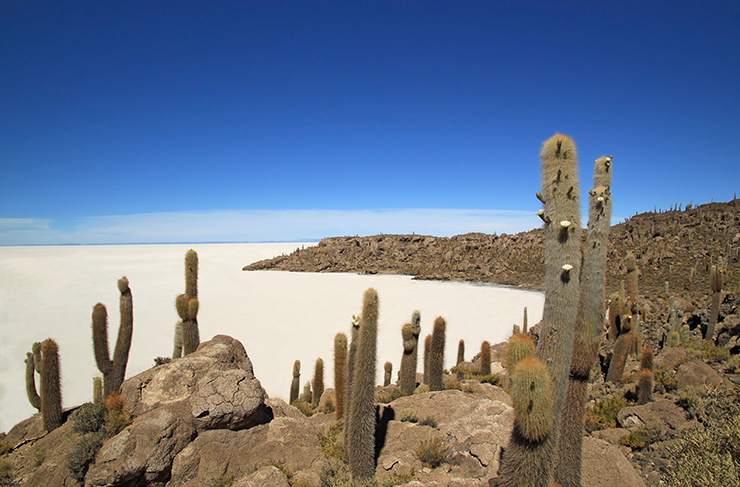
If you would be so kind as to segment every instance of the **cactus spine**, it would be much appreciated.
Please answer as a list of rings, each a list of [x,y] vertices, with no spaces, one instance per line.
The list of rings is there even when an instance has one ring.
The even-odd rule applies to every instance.
[[[313,382],[312,400],[311,403],[314,408],[318,407],[321,397],[324,391],[324,366],[323,359],[318,358],[315,364],[315,368]]]
[[[533,485],[539,487],[549,487],[552,480],[558,441],[560,416],[565,396],[570,368],[574,331],[579,294],[581,255],[580,247],[581,241],[580,205],[576,147],[571,138],[557,134],[544,143],[541,154],[542,164],[542,193],[537,195],[544,204],[544,210],[540,215],[544,222],[545,238],[545,300],[543,312],[542,329],[536,352],[537,357],[546,364],[552,381],[553,390],[553,420],[551,432],[541,441],[533,442],[517,433],[515,428],[510,445],[501,459],[501,485]],[[523,474],[524,469],[530,473]]]
[[[299,359],[294,362],[293,371],[289,399],[290,399],[289,403],[291,404],[296,401],[299,397],[300,393],[300,375],[301,363]]]
[[[45,429],[49,432],[62,425],[62,405],[58,346],[55,341],[51,339],[47,339],[41,345],[41,367],[40,388],[41,410]]]
[[[430,377],[428,383],[430,391],[439,391],[444,390],[443,378],[444,360],[444,353],[446,333],[446,321],[441,317],[437,317],[434,322],[429,361],[429,373]]]
[[[104,386],[104,397],[108,397],[113,392],[117,393],[124,379],[131,343],[133,328],[133,314],[132,297],[127,278],[123,277],[118,282],[118,287],[121,294],[120,301],[120,323],[116,345],[112,361],[109,357],[107,310],[103,304],[99,303],[95,305],[92,314],[92,329],[94,350],[96,362],[99,369],[103,374]]]
[[[198,347],[200,343],[197,319],[197,315],[199,307],[198,294],[198,254],[191,249],[186,252],[185,259],[185,276],[186,286],[185,293],[178,296],[175,301],[176,309],[181,320],[176,324],[174,346],[173,358],[178,358],[194,352]]]
[[[347,357],[348,353],[347,346],[347,339],[346,335],[342,333],[338,333],[335,337],[334,344],[334,380],[336,415],[336,420],[343,419],[347,401]]]
[[[555,469],[555,481],[564,487],[581,487],[582,443],[584,426],[585,406],[588,396],[588,381],[591,369],[596,365],[605,318],[605,278],[607,250],[611,216],[612,200],[610,190],[612,175],[612,156],[596,159],[594,169],[594,188],[589,193],[589,219],[582,263],[578,306],[574,334],[573,352],[570,369],[570,373],[561,420],[562,425],[558,445],[558,462]]]
[[[412,394],[416,387],[416,365],[415,361],[416,355],[417,340],[414,336],[411,324],[407,324],[402,327],[403,352],[400,369],[399,380],[399,387],[407,394]]]
[[[486,376],[491,374],[491,347],[489,341],[483,341],[481,347],[481,352],[480,361],[481,361],[480,368],[480,374]]]
[[[374,476],[375,468],[374,449],[375,451],[375,386],[377,339],[377,331],[379,304],[377,292],[371,288],[365,292],[363,301],[362,324],[360,330],[359,344],[355,361],[350,400],[350,413],[345,431],[348,447],[346,454],[351,474],[355,483],[360,483]]]
[[[718,265],[712,265],[710,269],[710,286],[712,293],[712,297],[709,322],[705,337],[706,340],[714,340],[714,332],[715,326],[718,320],[719,311],[719,307],[721,300],[722,290],[725,283],[726,271],[721,261]]]

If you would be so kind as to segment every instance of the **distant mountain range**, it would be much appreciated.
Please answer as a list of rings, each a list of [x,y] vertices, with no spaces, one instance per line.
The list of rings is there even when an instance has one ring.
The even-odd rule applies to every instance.
[[[409,274],[418,279],[484,282],[515,286],[535,290],[544,290],[544,259],[543,230],[540,228],[516,234],[491,235],[480,233],[472,233],[450,237],[439,237],[416,235],[381,235],[365,237],[335,237],[323,239],[318,245],[295,250],[292,254],[249,264],[244,270],[280,270],[304,272],[353,272],[373,274]],[[642,213],[611,227],[607,269],[607,291],[616,291],[626,273],[624,257],[631,251],[635,253],[640,271],[640,290],[641,294],[664,293],[667,281],[670,294],[709,292],[709,267],[722,259],[731,273],[725,289],[736,289],[740,280],[740,198],[724,203],[710,203],[694,207]]]

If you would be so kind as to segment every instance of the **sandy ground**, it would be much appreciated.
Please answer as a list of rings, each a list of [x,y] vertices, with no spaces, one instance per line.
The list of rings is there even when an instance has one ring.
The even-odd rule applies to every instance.
[[[349,333],[351,315],[360,314],[363,292],[371,286],[378,291],[380,302],[378,381],[382,381],[382,364],[391,360],[395,377],[402,351],[400,329],[416,308],[422,313],[422,337],[431,332],[433,320],[440,315],[447,319],[446,368],[454,364],[458,340],[464,339],[467,346],[466,359],[474,355],[484,339],[496,344],[510,335],[513,323],[521,324],[523,309],[527,305],[530,325],[540,321],[544,296],[538,293],[488,285],[416,281],[406,276],[361,276],[353,274],[325,274],[241,271],[245,264],[293,251],[304,243],[230,244],[25,247],[0,247],[0,432],[36,412],[26,399],[24,359],[33,342],[54,337],[61,350],[63,403],[66,408],[92,399],[92,378],[100,375],[94,360],[91,337],[91,310],[98,301],[107,305],[109,316],[109,342],[114,345],[119,321],[117,279],[127,275],[134,298],[134,334],[126,377],[130,377],[152,366],[154,357],[172,355],[174,326],[178,319],[174,306],[175,297],[184,291],[184,254],[190,247],[198,251],[200,263],[198,322],[202,342],[218,334],[228,334],[242,341],[252,361],[255,374],[271,397],[288,398],[294,359],[302,360],[302,383],[311,378],[315,361],[320,356],[325,362],[327,387],[332,385],[333,337],[339,332]]]

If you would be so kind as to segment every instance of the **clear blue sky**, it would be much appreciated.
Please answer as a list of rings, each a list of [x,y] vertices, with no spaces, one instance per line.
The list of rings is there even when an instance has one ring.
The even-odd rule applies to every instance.
[[[292,240],[336,235],[415,232],[442,235],[475,231],[506,233],[538,227],[539,151],[542,142],[558,131],[573,136],[580,150],[582,191],[589,189],[594,158],[614,154],[614,221],[656,207],[730,200],[740,184],[740,2],[526,2],[469,1],[173,2],[57,2],[9,0],[0,3],[0,244]]]

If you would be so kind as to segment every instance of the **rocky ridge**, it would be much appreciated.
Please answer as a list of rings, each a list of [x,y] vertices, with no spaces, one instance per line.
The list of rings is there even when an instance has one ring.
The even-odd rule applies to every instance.
[[[244,267],[244,271],[273,270],[308,272],[328,272],[387,273],[411,275],[418,279],[487,282],[543,291],[544,273],[544,246],[542,228],[520,233],[496,235],[472,233],[450,237],[439,237],[416,235],[382,235],[362,237],[334,237],[321,240],[318,245],[299,249],[290,254],[250,264]],[[709,290],[709,266],[722,257],[731,271],[728,289],[740,283],[740,198],[724,203],[711,203],[680,210],[641,213],[611,228],[607,260],[607,289],[611,292],[617,289],[626,272],[624,258],[630,250],[636,255],[638,267],[642,269],[641,290],[647,294],[663,293],[666,281],[671,292],[679,293]]]

